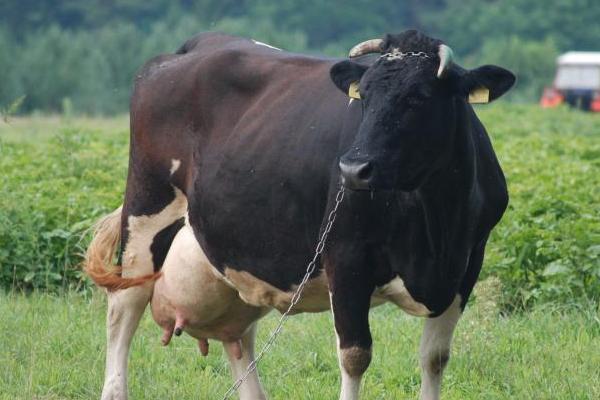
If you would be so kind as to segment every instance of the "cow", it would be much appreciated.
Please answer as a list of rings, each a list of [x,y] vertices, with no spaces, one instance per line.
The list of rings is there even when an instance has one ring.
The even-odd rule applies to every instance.
[[[358,399],[361,379],[370,364],[372,343],[368,317],[371,306],[390,301],[412,315],[426,317],[420,348],[421,400],[439,399],[442,374],[449,358],[452,334],[479,275],[489,234],[502,216],[509,202],[505,180],[489,138],[470,103],[494,101],[508,91],[516,79],[511,72],[491,64],[468,70],[455,63],[450,46],[412,29],[355,45],[347,59],[315,57],[286,52],[253,40],[216,33],[202,33],[188,40],[177,52],[153,58],[137,73],[130,106],[131,133],[129,166],[123,206],[101,220],[87,253],[86,271],[96,284],[106,289],[108,300],[106,368],[102,399],[127,399],[127,366],[130,343],[145,308],[150,303],[155,321],[164,329],[163,344],[185,331],[197,339],[202,353],[208,353],[208,339],[222,340],[235,378],[239,378],[253,359],[256,322],[270,310],[286,311],[303,276],[341,188],[344,196],[318,264],[293,313],[332,310],[341,376],[341,400]],[[266,399],[255,371],[239,389],[241,399]]]

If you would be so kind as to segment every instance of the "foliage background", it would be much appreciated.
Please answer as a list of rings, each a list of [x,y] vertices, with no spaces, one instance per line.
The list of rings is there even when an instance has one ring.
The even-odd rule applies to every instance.
[[[408,28],[417,28],[444,39],[455,51],[463,65],[470,67],[485,63],[498,63],[513,70],[519,77],[519,84],[510,99],[520,102],[536,100],[543,86],[551,82],[557,53],[569,50],[600,50],[600,2],[593,0],[343,0],[98,0],[78,1],[0,0],[0,105],[10,104],[13,100],[26,95],[21,112],[44,111],[71,111],[95,114],[109,114],[126,111],[132,77],[136,69],[148,58],[159,53],[172,52],[188,37],[200,31],[217,30],[247,36],[293,51],[342,56],[357,42],[389,32],[398,32]]]
[[[481,280],[493,277],[502,296],[497,300],[502,310],[527,309],[538,303],[597,305],[600,298],[600,150],[600,126],[598,116],[564,108],[544,110],[535,105],[493,104],[477,110],[491,137],[507,178],[511,200],[507,211],[498,227],[494,230],[488,246]],[[62,117],[42,117],[16,118],[8,124],[0,123],[0,172],[0,186],[3,192],[0,198],[0,288],[29,291],[36,290],[60,292],[90,288],[90,282],[83,278],[79,265],[89,237],[86,230],[95,220],[121,205],[127,166],[128,137],[126,117],[86,119]]]

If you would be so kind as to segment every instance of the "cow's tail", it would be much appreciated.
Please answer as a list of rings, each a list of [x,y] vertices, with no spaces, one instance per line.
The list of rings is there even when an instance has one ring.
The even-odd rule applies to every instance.
[[[129,288],[134,286],[138,286],[150,281],[154,281],[160,277],[160,272],[141,276],[139,277],[125,278],[121,276],[122,266],[114,265],[113,260],[121,238],[121,227],[122,205],[116,210],[100,219],[95,225],[93,238],[86,252],[84,264],[84,269],[87,274],[98,286],[103,287],[110,291]]]

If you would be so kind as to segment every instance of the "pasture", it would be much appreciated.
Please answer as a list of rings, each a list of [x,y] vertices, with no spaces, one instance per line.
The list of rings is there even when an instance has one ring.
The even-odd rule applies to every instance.
[[[459,324],[442,391],[446,400],[494,399],[551,400],[599,399],[600,395],[600,322],[598,312],[545,306],[526,313],[504,317],[498,316],[498,310],[486,301],[468,309]],[[0,298],[0,399],[82,399],[99,398],[104,372],[105,308],[104,296],[99,293],[88,299],[78,295],[56,296],[37,294],[30,296],[4,295]],[[147,312],[133,343],[130,366],[130,394],[132,399],[220,399],[231,383],[227,361],[219,342],[212,342],[208,358],[201,358],[195,341],[185,334],[165,348],[160,345],[161,331]],[[271,399],[319,400],[337,398],[339,375],[330,313],[316,315],[304,314],[290,319],[274,348],[259,366],[265,388]],[[374,342],[374,359],[365,377],[362,393],[364,399],[416,399],[420,383],[417,352],[422,320],[405,315],[394,307],[385,305],[372,310],[371,320]],[[258,344],[263,343],[279,315],[274,312],[265,318],[259,329]]]
[[[490,240],[482,275],[486,282],[480,285],[457,330],[451,361],[444,378],[444,399],[600,399],[600,318],[598,304],[600,293],[600,117],[565,109],[541,110],[534,106],[499,104],[477,110],[488,130],[509,183],[510,207]],[[78,268],[88,237],[85,232],[94,220],[120,205],[124,187],[128,150],[127,117],[97,119],[33,117],[0,122],[0,312],[0,399],[53,399],[98,397],[103,377],[105,329],[104,325],[105,299],[82,275]],[[168,349],[160,346],[160,330],[146,314],[132,348],[130,387],[131,398],[218,399],[232,381],[219,344],[213,342],[209,358],[200,358],[195,342],[188,337],[176,338]],[[338,371],[331,317],[326,313],[318,315],[303,315],[291,318],[277,344],[259,367],[266,391],[274,399],[321,399],[338,397]],[[388,305],[373,309],[374,360],[366,375],[362,392],[365,399],[415,398],[419,387],[417,353],[421,322]],[[258,348],[276,323],[277,313],[271,313],[259,327]]]

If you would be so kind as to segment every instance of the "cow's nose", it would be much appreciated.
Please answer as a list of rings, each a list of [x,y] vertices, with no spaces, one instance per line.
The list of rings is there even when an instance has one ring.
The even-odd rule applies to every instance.
[[[340,161],[339,165],[340,167],[343,185],[348,188],[354,190],[367,190],[371,188],[369,184],[373,169],[371,162]]]

